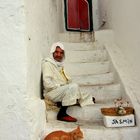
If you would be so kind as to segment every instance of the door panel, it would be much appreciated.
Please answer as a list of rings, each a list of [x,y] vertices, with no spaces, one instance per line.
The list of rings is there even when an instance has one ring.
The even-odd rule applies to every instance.
[[[89,30],[90,28],[90,22],[89,7],[89,2],[88,4],[87,0],[79,0],[79,6],[78,4],[79,8],[79,16],[80,20],[79,18],[80,22],[80,29],[85,30]]]
[[[87,0],[64,0],[65,2],[65,14],[66,28],[67,30],[84,31],[92,31],[93,27],[92,22],[92,7],[91,3],[92,4],[91,0],[90,1],[90,2]]]
[[[78,0],[67,0],[67,25],[69,29],[80,29],[79,12],[77,11],[79,11],[78,8]]]

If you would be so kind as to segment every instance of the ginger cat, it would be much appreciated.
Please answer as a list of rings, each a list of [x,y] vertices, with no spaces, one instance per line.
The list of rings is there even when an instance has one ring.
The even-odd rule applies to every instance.
[[[62,130],[52,132],[46,136],[44,140],[82,140],[83,138],[83,132],[81,131],[79,125],[76,129],[70,132],[60,131]]]

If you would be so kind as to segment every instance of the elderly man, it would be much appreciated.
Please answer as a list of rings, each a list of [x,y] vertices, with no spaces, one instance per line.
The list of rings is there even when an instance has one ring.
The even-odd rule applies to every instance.
[[[79,88],[77,84],[71,82],[70,78],[67,76],[64,70],[63,64],[65,57],[65,53],[63,44],[59,42],[52,44],[52,46],[50,52],[50,57],[43,60],[42,66],[43,78],[44,91],[43,94],[45,98],[49,98],[51,100],[56,103],[60,103],[60,109],[57,115],[57,120],[71,122],[76,122],[77,120],[76,118],[69,116],[66,112],[68,106],[74,105],[78,102],[80,105],[82,107],[86,105],[89,105],[94,104],[95,99],[89,94],[88,93],[84,94],[81,93]]]

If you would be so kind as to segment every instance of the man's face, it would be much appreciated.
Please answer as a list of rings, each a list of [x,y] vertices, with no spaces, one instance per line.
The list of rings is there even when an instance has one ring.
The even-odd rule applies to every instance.
[[[64,54],[64,50],[63,50],[58,46],[57,45],[55,52],[53,54],[54,59],[59,62],[61,62],[63,60]]]

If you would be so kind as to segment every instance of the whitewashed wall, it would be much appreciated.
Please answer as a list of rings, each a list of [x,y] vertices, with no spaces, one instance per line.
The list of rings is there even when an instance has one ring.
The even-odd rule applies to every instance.
[[[121,49],[124,55],[128,61],[130,66],[130,68],[133,74],[132,75],[133,79],[137,81],[139,84],[140,80],[140,75],[139,73],[140,69],[140,65],[139,61],[140,57],[140,38],[139,40],[140,29],[139,25],[140,21],[140,7],[139,9],[140,1],[138,0],[133,1],[131,0],[99,0],[99,6],[101,10],[100,14],[101,13],[100,17],[103,17],[106,12],[106,14],[107,26],[105,27],[112,29],[114,33],[114,38],[116,43]]]
[[[99,29],[100,25],[100,16],[99,5],[99,1],[97,0],[92,0],[92,4],[93,18],[93,25],[94,31],[97,31]]]
[[[40,100],[39,95],[39,91],[41,64],[41,60],[42,56],[46,56],[48,52],[47,51],[52,43],[58,39],[59,26],[57,13],[61,12],[57,9],[57,4],[60,4],[58,0],[44,0],[40,1],[30,0],[31,1],[17,0],[12,1],[6,0],[0,0],[0,27],[1,31],[0,38],[0,89],[1,96],[0,101],[0,140],[40,140],[45,128],[45,107],[44,102]]]
[[[26,77],[27,69],[26,51],[26,47],[24,39],[25,35],[25,24],[24,5],[23,0],[18,1],[18,0],[13,1],[5,0],[1,0],[0,3],[0,37],[0,97],[0,139],[3,140],[20,140],[18,139],[24,140],[29,138],[29,132],[30,134],[29,126],[29,122],[28,124],[25,116],[27,115],[25,110],[26,106],[25,107],[26,101],[25,102],[26,86]]]
[[[32,96],[39,96],[40,84],[41,62],[42,56],[43,58],[46,57],[49,53],[49,49],[51,46],[53,42],[58,41],[58,33],[59,33],[61,29],[61,28],[58,26],[62,24],[58,23],[63,21],[60,20],[60,14],[62,9],[61,6],[61,2],[58,0],[40,0],[42,1],[34,0],[26,0],[26,6],[27,26],[27,35],[26,39],[28,44],[27,48],[28,60],[28,76],[27,74],[28,81],[27,85],[28,89],[28,93]]]
[[[138,0],[133,1],[131,0],[107,0],[108,2],[108,6],[105,2],[107,1],[101,0],[102,4],[106,5],[105,9],[106,8],[108,20],[108,27],[113,29],[114,37],[114,41],[123,56],[124,57],[120,57],[119,53],[115,50],[113,50],[115,48],[112,46],[110,46],[109,50],[113,49],[112,54],[112,55],[116,61],[116,64],[119,64],[117,71],[122,74],[122,79],[124,82],[125,87],[126,85],[126,90],[130,97],[136,110],[136,115],[137,125],[140,126],[139,118],[140,118],[139,106],[140,104],[140,92],[139,94],[140,88],[140,72],[139,74],[140,68],[140,62],[139,64],[140,56],[140,38],[139,40],[140,29],[139,25],[140,21],[140,7],[139,9],[140,1]]]
[[[29,101],[29,106],[30,118],[32,121],[32,130],[30,136],[30,140],[36,140],[40,139],[43,135],[43,131],[45,130],[46,125],[45,106],[44,102],[40,100],[40,85],[41,65],[41,59],[49,55],[49,50],[53,42],[58,41],[58,36],[61,29],[59,26],[61,21],[59,17],[62,9],[61,8],[61,4],[59,0],[40,0],[42,1],[34,0],[25,0],[26,25],[26,33],[27,53],[27,70],[28,68],[27,75],[27,94],[33,99]]]
[[[110,0],[98,0],[98,5],[99,19],[98,18],[99,22],[100,28],[99,30],[104,29],[109,29],[112,24],[111,17],[112,17],[112,13],[110,7],[111,9],[111,4]],[[103,27],[101,27],[103,23],[104,20],[105,22],[105,23]]]
[[[115,33],[115,35],[116,43],[120,46],[127,58],[130,63],[130,64],[133,69],[134,77],[135,77],[140,80],[140,61],[139,63],[140,57],[140,25],[139,27],[140,21],[140,10],[139,5],[140,7],[140,1],[138,0],[133,1],[131,0],[119,0],[115,1],[112,1],[112,11],[111,9],[112,15],[112,26]]]
[[[140,57],[139,52],[140,54],[140,43],[139,39],[140,29],[139,25],[140,21],[140,7],[139,9],[140,1],[138,0],[133,1],[131,0],[116,0],[118,1],[112,0],[101,0],[99,1],[103,4],[100,5],[102,10],[102,15],[102,17],[104,13],[103,12],[106,12],[106,15],[108,24],[108,28],[112,28],[114,32],[115,36],[115,40],[118,45],[122,50],[127,58],[132,68],[133,68],[135,77],[139,78],[140,80],[140,75],[139,73],[140,69],[140,65],[139,61]]]

